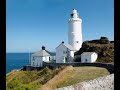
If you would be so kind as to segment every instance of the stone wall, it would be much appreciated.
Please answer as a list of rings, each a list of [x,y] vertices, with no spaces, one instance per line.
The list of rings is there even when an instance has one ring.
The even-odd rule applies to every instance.
[[[110,74],[114,73],[114,65],[113,64],[103,63],[83,63],[79,62],[65,63],[48,63],[44,62],[43,65],[43,67],[33,67],[28,65],[24,66],[23,70],[31,71],[32,70],[40,70],[44,68],[44,67],[48,67],[55,68],[63,66],[71,66],[75,67],[84,66],[92,66],[106,68],[110,73]]]
[[[114,90],[114,74],[110,74],[110,75],[105,76],[97,78],[98,79],[91,80],[86,82],[82,82],[77,84],[65,87],[56,89],[54,90]]]
[[[56,67],[54,68],[64,66],[70,66],[70,65],[74,67],[75,65],[75,67],[80,66],[91,66],[100,67],[108,69],[108,70],[111,74],[114,73],[114,65],[113,64],[103,63],[84,63],[78,62],[74,62],[72,63],[44,63],[43,66],[46,67],[46,66],[49,67]]]

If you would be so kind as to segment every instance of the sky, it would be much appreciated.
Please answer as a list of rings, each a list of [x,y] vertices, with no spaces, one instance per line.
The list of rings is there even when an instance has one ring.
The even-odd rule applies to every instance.
[[[68,24],[68,20],[72,11],[74,8],[78,11],[79,15],[82,20],[82,35],[83,41],[89,40],[98,39],[102,36],[108,37],[109,40],[114,40],[114,0],[6,0],[6,52],[28,52],[30,49],[30,52],[35,52],[40,50],[43,45],[45,46],[47,50],[52,51],[56,51],[56,47],[63,41],[68,44],[68,30],[69,32]]]

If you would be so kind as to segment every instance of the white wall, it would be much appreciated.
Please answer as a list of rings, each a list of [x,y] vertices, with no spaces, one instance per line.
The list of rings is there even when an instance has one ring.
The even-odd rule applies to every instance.
[[[82,19],[80,19],[77,15],[77,10],[75,13],[73,10],[74,14],[74,18],[70,18],[69,21],[69,25],[68,38],[69,44],[75,48],[77,50],[79,50],[81,48],[82,44]],[[78,44],[77,42],[78,40]]]
[[[50,56],[50,61],[57,59],[55,57],[55,56]]]
[[[42,57],[40,57],[31,56],[31,66],[36,67],[43,67],[43,64]],[[32,58],[34,57],[34,59]]]
[[[64,45],[60,44],[56,49],[56,63],[65,63],[65,57],[67,57],[68,61],[68,62],[72,62],[74,57],[74,52],[69,50],[70,49],[67,49]],[[67,51],[68,51],[68,52],[67,53]],[[64,52],[65,52],[65,53],[64,54]]]
[[[94,53],[90,55],[89,54],[87,55],[81,54],[81,61],[82,63],[86,62],[86,58],[88,63],[93,62],[95,62],[97,60],[97,56],[99,56],[95,53]]]
[[[89,55],[90,56],[85,55],[81,55],[81,61],[82,63],[86,62],[91,62],[91,56]],[[86,60],[87,58],[87,61]]]
[[[42,57],[42,60],[45,62],[49,62],[50,61],[49,58],[51,56],[44,56],[46,57]]]
[[[45,62],[49,62],[50,61],[49,58],[50,56],[41,57],[41,56],[31,56],[31,66],[36,67],[43,67],[43,60]],[[34,59],[32,58],[34,57]]]
[[[70,53],[69,58],[70,62],[73,62],[74,56],[74,52],[76,51],[69,51]]]
[[[63,61],[65,56],[67,55],[63,54],[63,51],[67,51],[67,48],[65,47],[61,44],[60,43],[60,47],[59,45],[56,49],[56,63],[63,63],[65,61]]]
[[[94,62],[97,60],[98,56],[96,53],[93,53],[91,57],[93,63]]]

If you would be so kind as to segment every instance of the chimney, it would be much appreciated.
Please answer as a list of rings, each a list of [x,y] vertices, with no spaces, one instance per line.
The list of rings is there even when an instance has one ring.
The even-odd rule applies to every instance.
[[[45,50],[45,46],[42,46],[42,50]]]
[[[61,42],[64,44],[64,41]]]

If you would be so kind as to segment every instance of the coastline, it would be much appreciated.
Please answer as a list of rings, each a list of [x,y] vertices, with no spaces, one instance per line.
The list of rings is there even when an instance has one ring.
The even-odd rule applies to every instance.
[[[14,69],[12,70],[8,73],[6,73],[6,76],[13,72],[19,71],[23,69],[24,68],[19,68],[21,69]]]

